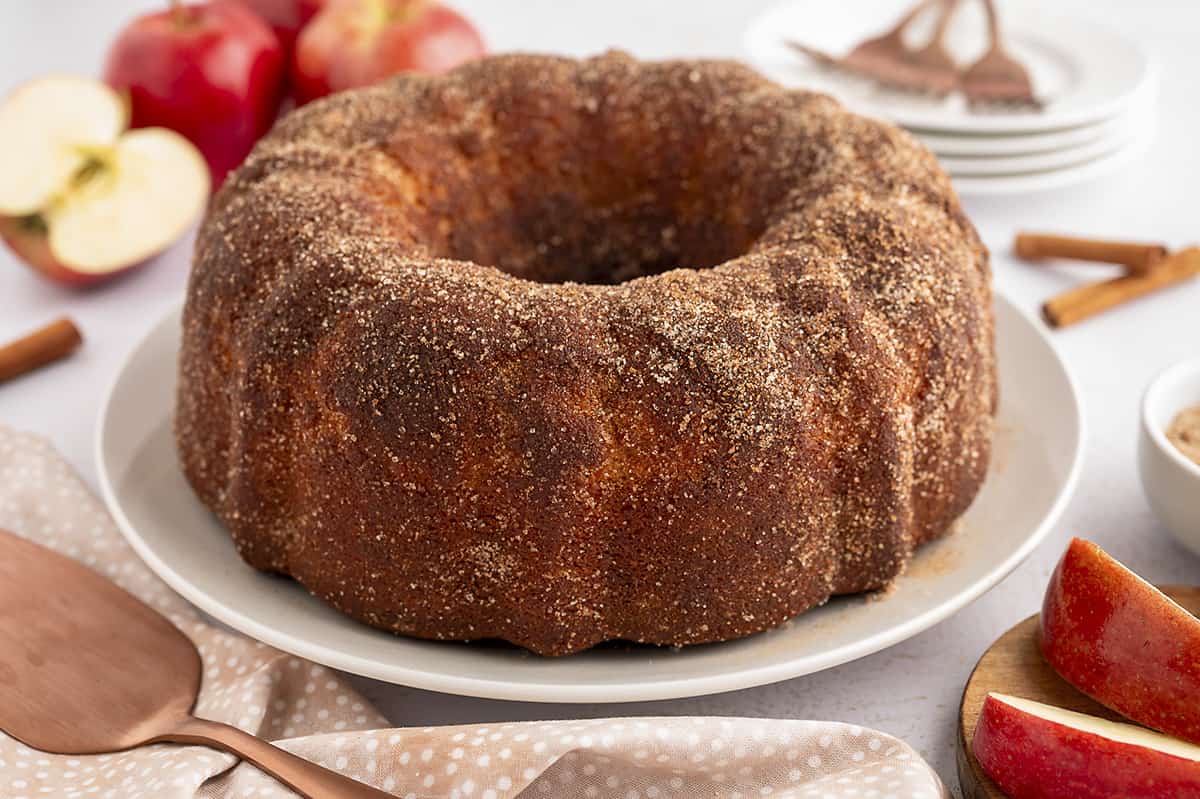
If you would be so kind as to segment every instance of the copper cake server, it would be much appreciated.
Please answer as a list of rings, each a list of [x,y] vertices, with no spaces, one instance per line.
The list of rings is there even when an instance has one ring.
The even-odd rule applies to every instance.
[[[302,795],[313,798],[382,799],[390,795],[304,760],[229,725],[192,716],[203,673],[199,654],[190,640],[169,621],[130,594],[81,564],[5,531],[0,531],[0,729],[28,746],[52,753],[77,755],[106,753],[162,742],[204,745],[226,751],[252,763]]]

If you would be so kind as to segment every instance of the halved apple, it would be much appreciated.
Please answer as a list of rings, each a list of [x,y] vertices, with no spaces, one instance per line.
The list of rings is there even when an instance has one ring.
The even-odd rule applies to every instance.
[[[0,236],[23,260],[48,277],[69,284],[92,283],[136,265],[161,252],[182,235],[201,213],[209,195],[209,175],[205,162],[193,145],[177,133],[157,127],[126,132],[127,110],[119,95],[101,82],[79,77],[51,76],[19,86],[0,106],[0,231]]]
[[[1141,724],[1194,743],[1200,743],[1200,621],[1092,542],[1073,538],[1051,578],[1045,595],[1040,622],[1040,646],[1045,659],[1064,679],[1100,703]]]
[[[1175,799],[1200,796],[1200,747],[1137,726],[1114,722],[1028,700],[994,693],[987,697],[972,740],[972,750],[980,766],[1011,799]]]

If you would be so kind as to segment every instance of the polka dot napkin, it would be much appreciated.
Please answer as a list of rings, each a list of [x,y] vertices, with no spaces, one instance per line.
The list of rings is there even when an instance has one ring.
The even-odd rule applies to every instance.
[[[208,623],[163,584],[135,557],[96,498],[44,440],[0,427],[0,526],[84,562],[165,614],[195,642],[206,666],[196,715],[230,723],[300,755],[402,797],[490,799],[517,797],[652,799],[672,797],[863,799],[946,799],[948,795],[935,773],[902,741],[862,728],[837,723],[727,718],[643,718],[387,730],[383,718],[334,673]],[[103,756],[65,757],[35,751],[0,733],[0,797],[7,799],[219,799],[296,796],[260,772],[220,752],[197,747],[159,745]]]

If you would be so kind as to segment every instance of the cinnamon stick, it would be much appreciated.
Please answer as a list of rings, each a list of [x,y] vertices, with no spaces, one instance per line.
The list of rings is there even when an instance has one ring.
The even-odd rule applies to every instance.
[[[1167,256],[1168,250],[1163,244],[1095,240],[1041,233],[1018,233],[1014,243],[1014,250],[1017,256],[1026,259],[1059,258],[1117,264],[1127,266],[1129,273],[1144,274]]]
[[[1045,303],[1042,308],[1045,319],[1054,327],[1062,327],[1073,324],[1151,292],[1174,285],[1200,274],[1200,247],[1189,247],[1168,256],[1144,274],[1127,275],[1073,289],[1055,297]]]
[[[74,324],[68,318],[62,318],[6,345],[0,346],[0,383],[16,377],[65,357],[74,351],[82,342],[82,336]]]

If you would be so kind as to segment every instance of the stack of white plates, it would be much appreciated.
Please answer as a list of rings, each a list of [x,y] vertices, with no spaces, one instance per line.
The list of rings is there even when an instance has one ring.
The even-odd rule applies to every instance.
[[[1120,33],[1090,20],[1057,15],[1043,6],[999,2],[1007,48],[1030,72],[1042,108],[971,109],[959,92],[941,99],[885,88],[873,82],[819,66],[786,45],[789,38],[833,54],[844,54],[858,43],[889,28],[915,0],[794,0],[772,8],[751,23],[744,40],[751,63],[782,84],[831,93],[855,111],[895,122],[907,129],[936,154],[962,194],[1001,194],[1036,191],[1071,185],[1115,171],[1145,150],[1153,131],[1156,72],[1146,51]],[[986,22],[978,2],[962,0],[945,42],[960,64],[970,64],[986,47]],[[914,45],[928,32],[915,30]]]

